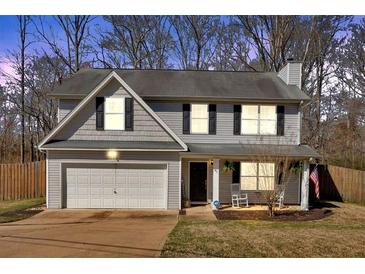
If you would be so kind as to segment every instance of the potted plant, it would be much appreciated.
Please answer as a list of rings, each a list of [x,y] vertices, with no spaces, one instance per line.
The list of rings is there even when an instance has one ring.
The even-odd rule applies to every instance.
[[[185,204],[183,204],[184,208],[188,208],[191,207],[191,201],[187,199],[184,199],[183,203]]]
[[[231,162],[227,160],[224,163],[222,170],[223,168],[223,172],[227,173],[228,172],[233,172],[235,170],[233,162]]]

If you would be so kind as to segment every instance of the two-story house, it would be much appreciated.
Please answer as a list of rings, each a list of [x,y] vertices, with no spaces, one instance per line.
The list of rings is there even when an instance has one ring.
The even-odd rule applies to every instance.
[[[291,61],[278,73],[211,71],[95,69],[81,70],[54,90],[51,95],[59,100],[58,125],[39,143],[39,148],[47,153],[47,208],[149,208],[180,209],[183,198],[194,203],[207,203],[218,200],[222,203],[231,203],[231,184],[240,184],[240,189],[248,193],[250,203],[262,203],[262,192],[274,188],[277,182],[276,173],[277,167],[269,157],[282,156],[305,162],[301,174],[290,173],[285,192],[285,204],[301,204],[303,209],[308,209],[309,159],[319,155],[309,147],[300,144],[301,124],[301,107],[310,99],[300,90],[301,74],[301,63]],[[235,167],[230,171],[224,168],[228,162]]]

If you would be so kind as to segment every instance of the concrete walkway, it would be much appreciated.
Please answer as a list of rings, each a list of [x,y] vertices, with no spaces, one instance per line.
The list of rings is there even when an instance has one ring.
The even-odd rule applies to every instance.
[[[12,223],[0,224],[0,257],[159,257],[168,233],[176,226],[178,211],[151,211],[107,210],[78,210],[64,209],[62,210],[47,210],[28,219]]]
[[[184,209],[186,213],[185,215],[180,215],[180,218],[183,219],[195,219],[199,220],[212,221],[217,220],[216,217],[213,212],[212,209],[211,205],[203,205],[201,206],[193,206],[189,208]]]

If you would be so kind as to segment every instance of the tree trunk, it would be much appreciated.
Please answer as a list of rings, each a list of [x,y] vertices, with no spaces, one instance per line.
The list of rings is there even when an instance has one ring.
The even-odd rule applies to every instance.
[[[25,16],[19,16],[18,18],[19,22],[20,34],[20,69],[21,79],[20,83],[21,87],[21,134],[20,155],[20,159],[21,163],[24,163],[25,159],[25,60],[26,38],[27,24],[28,18]]]

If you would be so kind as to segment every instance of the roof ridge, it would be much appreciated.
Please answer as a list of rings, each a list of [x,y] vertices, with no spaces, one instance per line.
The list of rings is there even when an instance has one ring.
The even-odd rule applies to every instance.
[[[237,71],[233,70],[203,70],[185,69],[165,68],[154,69],[146,68],[142,69],[128,68],[105,68],[97,67],[95,68],[81,68],[78,72],[85,71],[97,70],[114,71],[161,71],[182,72],[209,72],[216,73],[214,72],[227,73],[248,73],[273,74],[277,74],[277,72],[271,71],[245,71],[241,70]]]

